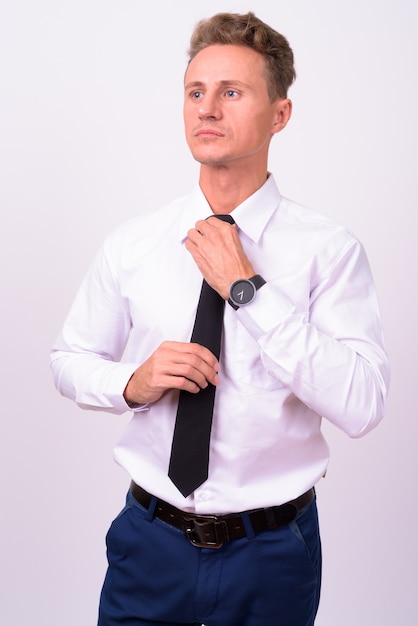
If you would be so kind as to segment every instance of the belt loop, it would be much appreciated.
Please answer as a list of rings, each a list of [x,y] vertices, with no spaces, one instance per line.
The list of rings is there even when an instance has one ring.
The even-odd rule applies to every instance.
[[[251,539],[255,537],[255,532],[250,519],[248,512],[241,512],[240,515],[248,538]]]
[[[277,523],[276,519],[274,515],[274,512],[272,508],[267,508],[269,509],[265,509],[265,516],[267,524],[268,530],[273,530],[277,528]]]
[[[154,516],[155,509],[157,504],[158,500],[155,496],[151,496],[151,500],[147,510],[146,511],[144,518],[146,521],[151,522]]]

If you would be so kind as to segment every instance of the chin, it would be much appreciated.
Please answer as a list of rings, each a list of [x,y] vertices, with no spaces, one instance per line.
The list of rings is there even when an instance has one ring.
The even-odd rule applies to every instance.
[[[213,154],[201,151],[193,151],[192,154],[193,158],[202,165],[211,166],[213,167],[227,165],[231,160],[227,155]]]

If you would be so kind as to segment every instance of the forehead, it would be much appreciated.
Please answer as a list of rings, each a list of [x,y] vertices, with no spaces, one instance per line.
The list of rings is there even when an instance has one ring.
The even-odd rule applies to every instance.
[[[185,83],[197,81],[204,82],[237,80],[252,81],[257,80],[265,80],[265,60],[261,54],[246,46],[228,45],[211,45],[199,52],[191,61],[185,73]]]

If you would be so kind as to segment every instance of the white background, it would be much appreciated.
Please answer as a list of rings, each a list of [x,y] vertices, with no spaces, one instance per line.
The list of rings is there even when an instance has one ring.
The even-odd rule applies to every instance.
[[[244,12],[250,9],[288,37],[296,55],[298,78],[290,94],[294,102],[294,115],[287,129],[274,139],[270,164],[283,194],[324,213],[353,231],[365,244],[376,280],[393,374],[385,422],[365,438],[354,442],[331,426],[324,426],[333,454],[328,474],[318,487],[324,554],[324,588],[317,626],[411,626],[418,623],[416,590],[418,549],[416,535],[417,463],[417,271],[416,184],[417,174],[417,6],[415,0],[354,0],[342,3],[331,0],[258,0],[252,5],[232,0],[146,2],[139,0],[0,0],[0,52],[1,354],[0,623],[9,626],[94,626],[98,597],[105,570],[104,536],[111,520],[122,505],[129,478],[112,462],[112,447],[128,418],[82,411],[53,389],[49,368],[49,350],[90,261],[108,231],[139,212],[150,211],[189,190],[199,172],[184,143],[182,121],[182,82],[189,36],[197,20],[223,10]]]

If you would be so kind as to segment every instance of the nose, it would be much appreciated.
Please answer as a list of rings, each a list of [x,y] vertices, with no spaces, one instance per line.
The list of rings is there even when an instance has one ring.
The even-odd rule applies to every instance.
[[[215,94],[206,93],[202,99],[199,106],[199,116],[202,120],[213,119],[219,119],[221,115],[220,109],[219,102]]]

